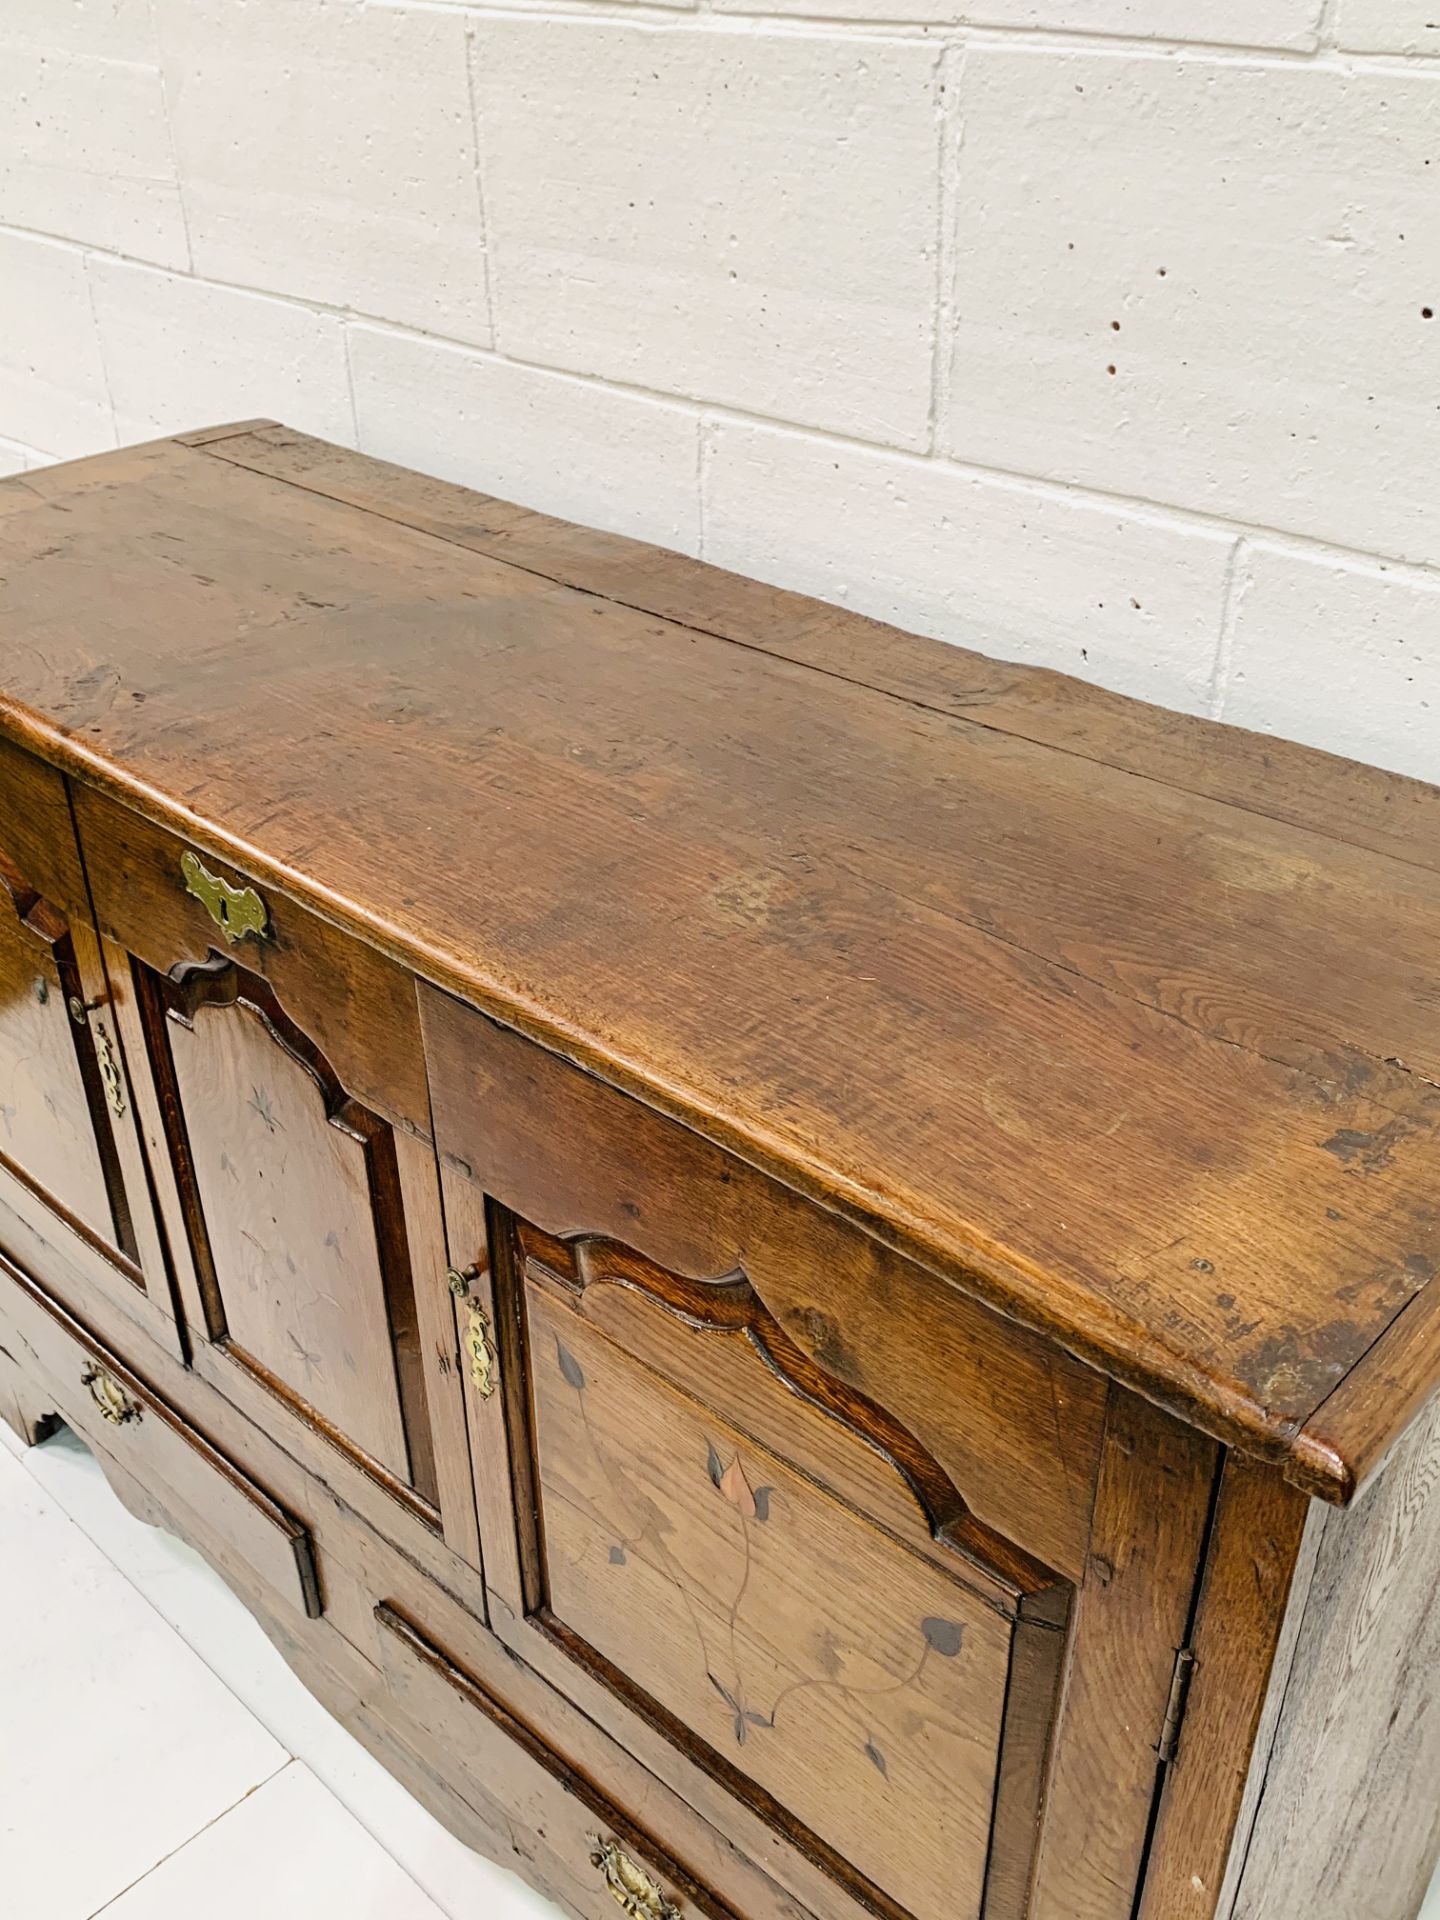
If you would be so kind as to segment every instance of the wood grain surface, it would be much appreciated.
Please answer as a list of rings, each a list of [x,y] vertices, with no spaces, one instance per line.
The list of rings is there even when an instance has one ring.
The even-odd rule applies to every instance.
[[[1436,1021],[1440,875],[1431,789],[1002,670],[974,685],[975,661],[695,567],[558,534],[479,498],[443,493],[450,524],[385,492],[372,463],[348,461],[350,505],[297,469],[293,438],[264,429],[191,447],[169,441],[6,482],[0,493],[0,623],[6,636],[0,728],[103,787],[676,1117],[1225,1441],[1279,1462],[1308,1491],[1347,1499],[1376,1437],[1306,1423],[1432,1279],[1440,1259],[1440,1025]],[[508,558],[485,551],[498,513]]]
[[[1440,788],[1292,742],[1158,707],[1049,669],[1006,663],[961,645],[942,645],[848,610],[613,533],[582,527],[268,422],[256,420],[179,436],[187,445],[207,444],[216,456],[569,585],[981,725],[1305,828],[1322,819],[1334,837],[1440,870]]]

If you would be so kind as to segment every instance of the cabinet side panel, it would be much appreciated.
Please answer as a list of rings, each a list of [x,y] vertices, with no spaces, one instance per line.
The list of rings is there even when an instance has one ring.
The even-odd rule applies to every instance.
[[[1440,1660],[1440,1609],[1433,1601],[1440,1570],[1440,1399],[1436,1399],[1396,1449],[1360,1505],[1326,1526],[1285,1703],[1233,1911],[1233,1920],[1284,1920],[1313,1911],[1333,1920],[1415,1920],[1440,1853],[1440,1691],[1433,1678]]]

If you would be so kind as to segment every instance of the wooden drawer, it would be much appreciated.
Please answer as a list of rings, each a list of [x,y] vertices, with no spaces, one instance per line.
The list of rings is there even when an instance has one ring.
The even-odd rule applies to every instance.
[[[1105,1388],[1092,1374],[707,1143],[445,996],[421,990],[453,1260],[472,1269],[464,1326],[504,1391],[475,1398],[472,1433],[497,1630],[593,1713],[604,1698],[625,1705],[650,1765],[698,1769],[708,1809],[816,1911],[844,1917],[863,1909],[921,1920],[1024,1914],[1074,1592],[1085,1566]]]
[[[164,1401],[108,1348],[8,1262],[0,1256],[0,1364],[17,1371],[31,1400],[42,1381],[62,1417],[83,1437],[103,1463],[111,1461],[140,1485],[176,1528],[243,1589],[247,1572],[295,1612],[315,1619],[323,1608],[310,1534],[233,1461]]]
[[[398,1611],[384,1603],[376,1609],[382,1668],[400,1713],[440,1742],[453,1758],[455,1786],[483,1808],[490,1804],[546,1855],[545,1881],[580,1914],[606,1920],[616,1903],[643,1920],[732,1920],[734,1915],[578,1771],[568,1766],[520,1719],[451,1660]]]
[[[117,1011],[138,1070],[135,1089],[197,1366],[231,1389],[256,1420],[297,1420],[323,1436],[394,1501],[392,1525],[410,1538],[428,1528],[478,1571],[479,1555],[445,1269],[445,1253],[413,981],[388,960],[211,854],[88,790],[77,794],[77,814]]]

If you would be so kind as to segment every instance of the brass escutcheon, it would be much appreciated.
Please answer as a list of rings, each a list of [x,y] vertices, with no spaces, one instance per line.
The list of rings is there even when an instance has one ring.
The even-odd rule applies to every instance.
[[[94,1029],[96,1050],[100,1072],[110,1107],[117,1118],[125,1116],[127,1102],[124,1081],[109,1032],[103,1022],[96,1021]]]
[[[479,1277],[479,1268],[473,1265],[462,1271],[454,1267],[447,1268],[448,1284],[457,1301],[464,1302],[468,1309],[464,1345],[468,1357],[471,1382],[482,1398],[489,1398],[495,1389],[497,1361],[490,1335],[490,1323],[484,1309],[471,1295],[471,1283]]]
[[[465,1345],[469,1359],[470,1378],[478,1394],[483,1398],[489,1398],[496,1386],[496,1362],[487,1315],[477,1303],[469,1301]]]
[[[117,1381],[101,1366],[92,1363],[82,1374],[82,1383],[88,1390],[102,1417],[110,1424],[118,1426],[140,1419],[142,1411],[140,1405],[129,1397]]]
[[[682,1920],[680,1910],[666,1897],[658,1883],[623,1851],[615,1840],[593,1835],[590,1861],[601,1871],[605,1887],[619,1906],[636,1920]]]
[[[247,937],[266,938],[269,932],[267,907],[253,888],[236,889],[222,877],[210,872],[193,852],[186,850],[180,862],[186,891],[200,901],[230,943],[236,943]]]

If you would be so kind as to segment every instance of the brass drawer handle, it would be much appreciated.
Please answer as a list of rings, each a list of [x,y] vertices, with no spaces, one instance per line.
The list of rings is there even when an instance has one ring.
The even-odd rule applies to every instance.
[[[656,1881],[624,1852],[615,1840],[593,1835],[590,1862],[600,1869],[604,1885],[618,1905],[636,1920],[683,1920],[680,1911],[665,1895]]]
[[[86,1368],[81,1377],[101,1415],[108,1423],[118,1426],[140,1420],[142,1413],[142,1407],[127,1395],[119,1383],[101,1366],[93,1364]]]
[[[182,856],[180,864],[186,890],[202,904],[230,943],[234,944],[247,937],[263,938],[268,936],[268,913],[264,902],[253,888],[236,889],[221,876],[211,873],[193,852],[187,850]]]

